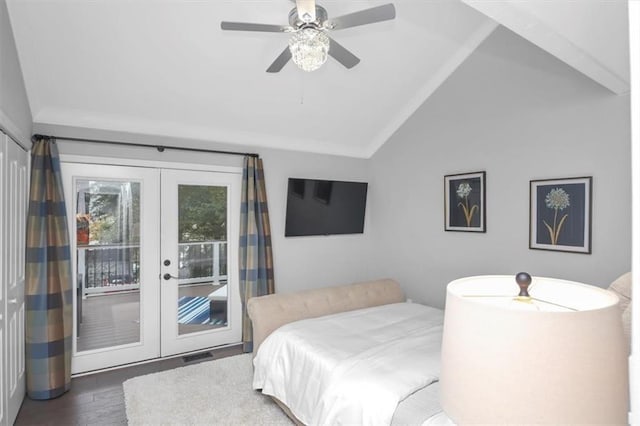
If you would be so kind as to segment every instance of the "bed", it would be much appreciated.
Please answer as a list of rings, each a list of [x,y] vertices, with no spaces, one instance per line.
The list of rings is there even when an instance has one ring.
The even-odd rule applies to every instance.
[[[387,279],[287,294],[277,294],[250,299],[247,308],[254,328],[254,388],[272,397],[295,422],[301,424],[420,424],[439,414],[438,385],[443,311],[423,305],[406,303],[403,292],[397,282]]]
[[[426,307],[427,314],[422,327],[430,331],[426,344],[432,346],[418,348],[424,362],[416,368],[416,359],[407,361],[405,367],[424,370],[418,381],[417,389],[398,399],[398,393],[391,395],[392,416],[389,422],[389,410],[353,413],[353,407],[361,407],[359,399],[367,396],[379,402],[380,385],[369,381],[359,364],[338,365],[335,357],[324,361],[326,369],[340,371],[336,376],[347,376],[347,387],[328,393],[326,397],[323,391],[331,390],[332,375],[322,377],[321,368],[307,363],[292,348],[281,342],[292,338],[295,346],[306,347],[311,356],[319,352],[334,353],[344,340],[358,340],[351,327],[358,327],[352,324],[347,327],[347,335],[338,334],[339,326],[346,316],[359,317],[352,312],[378,311],[384,316],[397,305],[406,305],[404,295],[398,283],[389,279],[285,294],[278,294],[249,299],[248,312],[253,324],[254,340],[254,387],[273,397],[294,422],[301,424],[423,424],[453,424],[441,410],[438,400],[439,384],[438,380],[440,348],[438,340],[438,316],[442,317],[442,311]],[[608,288],[620,297],[620,308],[625,331],[629,337],[631,310],[631,274],[627,273],[615,280]],[[268,377],[274,367],[282,370],[292,357],[297,359],[299,369],[288,371],[289,376],[278,382]],[[300,406],[312,405],[338,406],[340,413],[320,414]],[[296,325],[310,322],[317,339],[309,343],[299,339],[307,336],[307,330]],[[318,379],[324,381],[313,388],[304,388],[297,394],[295,382],[311,382]],[[383,349],[404,348],[408,342],[396,345],[383,345]],[[406,326],[397,326],[400,335],[408,334]],[[358,332],[366,335],[370,333],[366,328]],[[392,373],[401,375],[406,373],[394,369]],[[365,351],[375,351],[370,345]],[[373,370],[379,366],[374,361]],[[343,360],[349,357],[341,354]],[[379,405],[389,406],[388,402]]]

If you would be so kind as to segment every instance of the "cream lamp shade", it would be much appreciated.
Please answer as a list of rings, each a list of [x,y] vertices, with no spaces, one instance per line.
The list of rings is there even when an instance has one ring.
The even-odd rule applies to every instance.
[[[447,290],[442,351],[441,404],[446,415],[457,424],[627,424],[628,402],[628,346],[624,339],[617,295],[599,288],[565,280],[534,277],[532,281],[528,290],[530,298],[518,296],[520,290],[513,276],[479,276],[460,279],[449,283]]]

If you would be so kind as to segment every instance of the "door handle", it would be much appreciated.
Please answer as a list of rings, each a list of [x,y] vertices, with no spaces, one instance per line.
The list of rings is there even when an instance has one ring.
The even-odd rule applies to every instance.
[[[18,302],[17,298],[12,298],[14,299],[9,299],[7,300],[8,304],[17,304]]]
[[[178,279],[178,277],[174,276],[170,275],[172,274],[166,273],[163,276],[164,280],[169,280],[173,278],[174,279]]]

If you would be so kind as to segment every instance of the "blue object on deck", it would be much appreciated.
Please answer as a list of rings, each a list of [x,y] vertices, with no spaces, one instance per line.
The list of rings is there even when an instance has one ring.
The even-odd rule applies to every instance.
[[[197,296],[184,296],[179,298],[178,303],[178,324],[210,324],[210,305],[208,297]]]

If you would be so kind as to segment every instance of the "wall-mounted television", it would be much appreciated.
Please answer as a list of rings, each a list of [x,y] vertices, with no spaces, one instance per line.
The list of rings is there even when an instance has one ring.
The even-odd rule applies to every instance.
[[[296,178],[289,178],[288,183],[285,236],[300,236],[350,234],[363,233],[367,191],[368,183]]]

